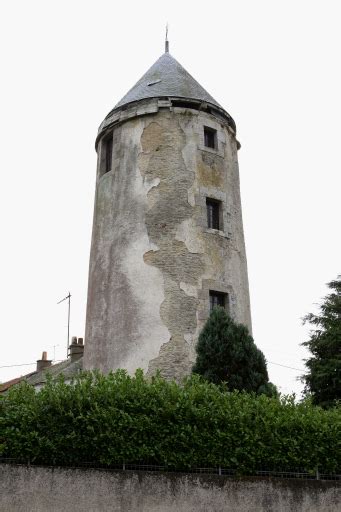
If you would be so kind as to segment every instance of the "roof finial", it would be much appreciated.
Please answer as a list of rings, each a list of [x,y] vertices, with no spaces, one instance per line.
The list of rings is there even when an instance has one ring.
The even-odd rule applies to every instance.
[[[166,27],[166,31],[165,46],[165,52],[168,53],[169,53],[169,48],[168,33],[168,23],[167,21]]]

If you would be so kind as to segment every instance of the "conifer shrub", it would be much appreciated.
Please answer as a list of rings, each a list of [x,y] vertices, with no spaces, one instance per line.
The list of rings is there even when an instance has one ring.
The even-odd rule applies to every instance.
[[[262,351],[258,349],[246,326],[236,323],[226,312],[222,307],[215,307],[200,334],[196,348],[197,356],[192,372],[201,375],[210,382],[217,384],[224,382],[230,391],[234,390],[263,393],[269,396],[278,396],[276,386],[269,381],[265,357]]]
[[[148,381],[140,370],[131,378],[123,370],[105,376],[98,373],[83,373],[69,385],[61,380],[50,382],[38,392],[25,383],[13,388],[0,400],[0,456],[38,464],[61,465],[78,465],[88,462],[93,464],[108,465],[123,463],[144,463],[165,465],[170,468],[213,467],[219,466],[234,469],[242,475],[261,468],[280,470],[300,468],[314,472],[318,466],[321,471],[333,473],[341,469],[340,450],[336,449],[341,443],[340,407],[325,411],[307,401],[297,404],[292,397],[276,399],[265,396],[235,391],[231,393],[194,375],[181,385],[156,377]]]
[[[302,379],[305,383],[305,393],[311,396],[313,403],[325,408],[329,408],[341,403],[341,275],[337,279],[329,283],[328,286],[331,291],[323,300],[319,307],[318,314],[310,313],[304,317],[304,323],[309,323],[312,327],[310,334],[309,340],[302,344],[310,350],[310,356],[306,361],[307,373]]]

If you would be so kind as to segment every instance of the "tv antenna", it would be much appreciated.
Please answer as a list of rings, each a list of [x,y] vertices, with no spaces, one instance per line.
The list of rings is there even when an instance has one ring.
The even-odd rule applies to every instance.
[[[54,362],[56,359],[56,347],[58,347],[61,345],[57,344],[53,344],[55,345],[50,345],[47,347],[52,348],[53,348],[53,357],[52,361]]]
[[[70,313],[71,299],[71,295],[69,291],[68,295],[58,302],[57,304],[59,304],[65,301],[66,300],[68,300],[68,316],[67,333],[67,356],[68,358],[69,348],[69,341],[70,323]]]

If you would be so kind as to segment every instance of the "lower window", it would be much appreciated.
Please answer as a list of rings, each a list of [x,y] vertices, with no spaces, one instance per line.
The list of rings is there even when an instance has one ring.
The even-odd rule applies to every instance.
[[[227,310],[228,308],[228,294],[226,293],[225,293],[212,290],[209,291],[210,307],[210,312],[216,307],[218,306],[223,308]]]

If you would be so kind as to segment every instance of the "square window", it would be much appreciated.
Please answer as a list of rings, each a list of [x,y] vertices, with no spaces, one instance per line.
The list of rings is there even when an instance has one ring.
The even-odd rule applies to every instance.
[[[216,130],[209,127],[204,126],[204,142],[205,146],[213,149],[217,149],[217,132]]]
[[[220,221],[221,203],[220,201],[209,198],[206,198],[207,218],[207,224],[208,228],[220,230],[222,226]]]
[[[209,291],[210,307],[210,312],[216,307],[221,307],[225,309],[228,309],[228,294],[212,290]]]

